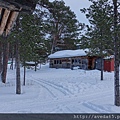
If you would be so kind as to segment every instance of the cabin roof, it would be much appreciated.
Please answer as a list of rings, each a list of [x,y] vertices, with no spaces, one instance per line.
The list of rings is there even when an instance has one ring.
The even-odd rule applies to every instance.
[[[66,50],[58,51],[54,53],[49,55],[48,58],[60,58],[73,57],[82,56],[86,56],[87,55],[86,50],[80,49],[76,50]]]
[[[104,59],[113,59],[114,57],[114,55],[112,55],[104,57]]]
[[[1,35],[5,36],[9,35],[11,30],[12,29],[17,18],[19,13],[19,12],[23,11],[21,12],[33,12],[35,8],[38,1],[39,0],[0,0],[0,37]]]

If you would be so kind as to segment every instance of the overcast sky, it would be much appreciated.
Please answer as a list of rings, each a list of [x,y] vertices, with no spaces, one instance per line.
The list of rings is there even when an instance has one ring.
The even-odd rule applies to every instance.
[[[75,12],[76,15],[78,20],[82,23],[84,23],[88,24],[88,20],[86,19],[85,15],[80,12],[80,9],[83,8],[88,8],[90,4],[91,3],[87,0],[64,0],[64,1],[66,5],[66,6],[70,6],[71,10],[74,12]],[[53,1],[55,0],[51,0],[49,1]]]

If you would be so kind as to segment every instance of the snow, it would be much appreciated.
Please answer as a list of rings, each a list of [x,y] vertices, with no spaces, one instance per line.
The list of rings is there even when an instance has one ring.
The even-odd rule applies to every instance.
[[[114,58],[114,55],[112,55],[104,57],[104,59],[110,59]]]
[[[16,89],[15,80],[15,74],[16,74],[15,70],[16,69],[12,70],[8,67],[7,78],[7,82],[6,84],[0,83],[0,113],[119,113],[120,109],[120,107],[116,107],[114,104],[114,72],[104,72],[104,79],[102,82],[100,79],[100,71],[96,70],[87,70],[77,69],[77,68],[73,70],[67,69],[61,69],[49,68],[48,64],[44,65],[41,65],[43,66],[36,71],[35,73],[35,71],[31,69],[27,69],[26,72],[27,72],[26,77],[26,86],[21,85],[22,93],[19,95],[15,94]],[[23,84],[23,68],[21,68],[21,84]]]
[[[28,64],[35,64],[35,62],[31,61],[29,62],[25,62]]]
[[[48,58],[60,58],[69,57],[82,56],[86,56],[87,55],[85,50],[79,49],[77,50],[64,50],[58,51],[48,56]]]

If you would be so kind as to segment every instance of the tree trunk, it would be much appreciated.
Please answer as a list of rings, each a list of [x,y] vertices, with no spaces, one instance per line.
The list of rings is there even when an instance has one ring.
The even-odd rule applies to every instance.
[[[101,80],[103,80],[103,57],[101,57]]]
[[[11,62],[10,69],[14,70],[13,69],[13,67],[14,55],[14,50],[12,48],[11,53]]]
[[[57,51],[56,50],[56,49],[58,37],[55,36],[58,36],[54,33],[53,37],[53,41],[52,46],[51,54]]]
[[[25,61],[24,63],[24,79],[23,84],[25,87],[25,83],[26,79],[25,81],[26,77],[26,70]]]
[[[101,28],[101,36],[100,49],[101,61],[101,80],[103,80],[103,68],[104,70],[103,66],[104,62],[103,64],[103,30]]]
[[[35,71],[37,71],[37,62],[35,62]]]
[[[21,87],[20,74],[20,59],[19,46],[19,40],[17,40],[16,45],[16,94],[21,94]]]
[[[3,45],[3,68],[2,72],[1,77],[3,83],[7,83],[6,82],[7,68],[8,63],[8,59],[9,47],[9,43],[7,42],[7,38],[5,37]]]
[[[118,10],[117,1],[118,0],[113,0],[114,8],[114,51],[115,63],[114,70],[115,68],[114,81],[115,89],[114,87],[115,91],[115,104],[116,106],[120,106],[120,92],[119,77],[119,46],[118,42],[119,44],[118,35],[118,30],[117,29],[118,25],[117,20],[118,22],[118,13],[117,8]]]

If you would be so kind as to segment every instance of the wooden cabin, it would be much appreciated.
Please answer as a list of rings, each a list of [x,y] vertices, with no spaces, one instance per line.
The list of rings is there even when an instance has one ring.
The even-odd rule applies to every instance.
[[[81,69],[94,69],[95,67],[95,61],[97,57],[93,56],[87,56],[87,54],[85,50],[64,50],[56,52],[55,53],[48,56],[49,60],[50,58],[50,62],[49,67],[52,68],[68,68],[73,69],[75,67],[79,67]]]
[[[38,0],[0,0],[0,37],[1,35],[5,36],[9,35],[10,32],[12,28],[13,27],[19,13],[19,12],[23,11],[21,12],[33,12],[34,8],[35,10],[36,2],[37,4]]]
[[[48,57],[50,61],[49,66],[51,68],[66,68],[73,69],[75,67],[79,67],[80,69],[89,70],[95,69],[100,70],[101,70],[101,61],[101,57],[95,56],[88,56],[87,53],[89,51],[78,49],[80,50],[64,50],[56,52],[55,53],[48,56]],[[108,71],[109,72],[114,71],[114,56],[112,55],[110,56],[105,57],[102,59],[103,61],[103,67],[104,71]]]

